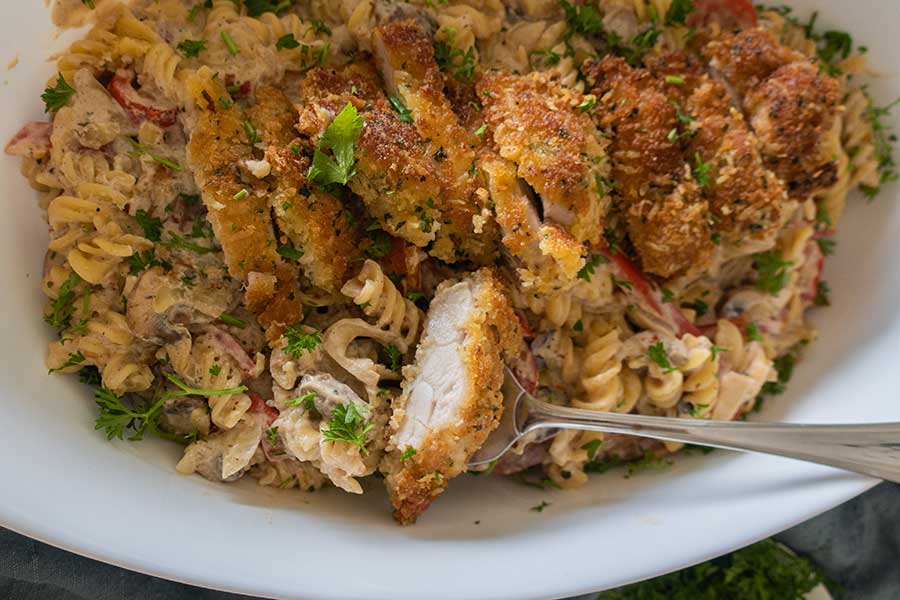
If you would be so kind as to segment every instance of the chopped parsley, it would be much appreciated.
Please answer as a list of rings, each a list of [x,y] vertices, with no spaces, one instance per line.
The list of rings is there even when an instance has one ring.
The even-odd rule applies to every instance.
[[[883,185],[897,180],[900,176],[897,171],[897,167],[894,157],[894,143],[897,139],[896,135],[891,132],[889,125],[885,123],[885,118],[889,116],[892,109],[900,102],[900,98],[883,107],[875,107],[868,93],[864,89],[868,103],[866,115],[871,125],[873,133],[873,143],[878,164],[879,182],[877,186],[861,186],[862,191],[870,200],[877,196]]]
[[[213,377],[218,376],[221,372],[222,368],[220,364],[216,364],[212,366],[211,366],[208,371],[210,375],[215,376]]]
[[[222,313],[218,319],[224,324],[242,329],[246,328],[248,324],[246,321],[228,313]]]
[[[137,157],[145,155],[149,157],[154,161],[174,171],[181,171],[182,167],[173,161],[155,154],[147,147],[139,143],[137,139],[128,136],[128,140],[132,146],[133,149],[130,155]]]
[[[279,37],[276,43],[276,49],[280,50],[283,49],[294,49],[300,46],[300,44],[295,38],[294,33],[289,33]]]
[[[692,0],[673,0],[665,14],[664,23],[666,26],[685,25],[688,16],[695,8]]]
[[[633,285],[631,282],[617,279],[614,274],[610,274],[611,281],[614,287],[618,287],[625,290],[629,290],[633,289]]]
[[[267,12],[279,13],[291,8],[294,4],[294,0],[244,0],[244,5],[247,10],[247,14],[252,17],[257,17]]]
[[[76,90],[69,85],[61,74],[59,74],[55,86],[46,88],[41,97],[45,104],[45,112],[56,112],[68,103],[69,99],[73,96]]]
[[[662,303],[670,303],[674,298],[674,293],[669,289],[665,287],[661,288],[662,296]]]
[[[604,256],[600,254],[594,254],[587,258],[584,266],[578,271],[577,278],[590,283],[592,277],[595,273],[596,269],[599,265],[609,263],[608,259]]]
[[[364,253],[370,258],[377,259],[386,256],[390,251],[392,244],[391,238],[389,234],[376,226],[368,231],[371,244],[365,248]]]
[[[763,600],[767,599],[800,600],[824,581],[823,577],[809,561],[789,552],[773,540],[766,540],[736,552],[687,569],[617,589],[600,593],[594,600],[701,600],[722,599]]]
[[[81,2],[91,10],[95,10],[96,6],[95,5],[94,0],[81,0]]]
[[[139,226],[143,229],[145,238],[151,241],[156,242],[160,241],[161,237],[162,223],[161,219],[150,217],[144,209],[138,209],[136,213],[135,217]]]
[[[602,439],[596,439],[582,445],[580,449],[586,450],[588,458],[591,461],[595,460],[596,455],[602,443]]]
[[[306,332],[301,329],[301,324],[297,324],[286,329],[284,335],[287,340],[287,344],[284,348],[284,352],[295,359],[299,359],[303,352],[313,352],[321,342],[321,334],[317,329],[310,332]]]
[[[307,175],[308,179],[322,187],[334,184],[345,185],[356,174],[354,153],[355,145],[363,126],[363,119],[353,104],[348,102],[327,128],[319,141],[318,146],[314,153],[313,160]],[[325,152],[329,150],[333,153],[334,158],[329,157]]]
[[[172,266],[166,261],[157,258],[154,248],[148,250],[136,252],[125,259],[129,266],[129,274],[134,275],[138,274],[147,269],[156,266],[161,266],[166,271],[171,270]]]
[[[98,368],[92,365],[82,367],[78,372],[78,378],[80,383],[94,387],[101,385],[102,378]]]
[[[697,299],[692,303],[688,305],[694,310],[698,318],[704,316],[709,310],[709,305],[705,302],[699,299]]]
[[[273,447],[278,445],[278,427],[276,426],[265,430],[265,432],[269,446],[273,446]]]
[[[292,247],[288,246],[281,246],[276,249],[276,253],[285,258],[296,260],[300,260],[304,255],[304,253],[302,249]]]
[[[322,438],[328,441],[342,441],[358,446],[363,454],[367,454],[365,434],[374,428],[374,424],[366,424],[365,420],[361,413],[369,410],[362,406],[357,407],[356,403],[350,402],[348,404],[335,406],[332,415],[332,419],[327,423],[328,428],[322,430]]]
[[[546,501],[540,501],[542,502],[538,505],[534,506],[529,509],[532,511],[534,511],[539,513],[543,511],[546,507],[550,506],[550,503]]]
[[[401,453],[400,457],[401,461],[411,460],[416,453],[416,449],[410,445],[408,445],[405,450]]]
[[[390,362],[390,369],[395,372],[399,372],[402,365],[402,354],[399,349],[394,344],[390,344],[384,348],[388,355]]]
[[[584,35],[595,35],[601,33],[603,29],[602,19],[597,9],[589,5],[575,5],[566,0],[560,0],[560,4],[565,14],[565,19],[568,26],[572,32]]]
[[[258,134],[255,128],[250,120],[245,120],[243,123],[243,127],[248,137],[250,145],[255,145],[259,140]]]
[[[837,243],[833,240],[822,238],[817,238],[816,241],[824,257],[825,256],[830,256],[834,254],[834,249]]]
[[[630,462],[626,465],[627,477],[647,471],[663,469],[669,467],[673,464],[672,461],[668,460],[653,453],[649,452],[639,460]]]
[[[757,325],[754,321],[747,324],[745,329],[748,340],[752,341],[763,342],[763,337]]]
[[[176,47],[185,57],[190,58],[197,57],[200,53],[206,49],[207,43],[205,40],[197,40],[185,39],[178,43]]]
[[[777,381],[770,381],[765,383],[762,388],[761,394],[777,395],[783,393],[786,388],[786,384],[791,380],[796,361],[796,357],[793,353],[789,353],[775,359],[773,363],[777,374]]]
[[[704,162],[701,157],[699,152],[695,152],[695,165],[692,171],[697,183],[701,189],[707,188],[710,184],[710,180],[709,171],[712,165],[712,162]]]
[[[829,295],[831,290],[828,284],[824,281],[819,281],[817,285],[817,290],[813,302],[815,306],[830,306],[830,302]]]
[[[442,41],[438,41],[435,45],[434,50],[434,57],[436,62],[441,70],[449,73],[458,80],[465,81],[471,79],[474,73],[475,62],[474,49],[471,47],[464,51],[460,49],[454,48],[446,42]]]
[[[49,369],[48,374],[64,370],[73,366],[79,365],[85,361],[86,357],[79,351],[71,354],[68,358],[60,367]]]
[[[487,125],[488,124],[484,123],[475,131],[475,135],[478,137],[483,139],[487,131]]]
[[[297,398],[291,400],[286,403],[289,407],[303,406],[305,411],[311,414],[317,414],[318,412],[315,405],[315,400],[317,396],[316,392],[310,392]]]
[[[586,112],[592,109],[596,105],[596,100],[594,96],[588,96],[580,103],[575,107],[582,112]]]
[[[390,96],[389,101],[390,105],[397,114],[400,121],[406,123],[413,123],[413,120],[411,116],[412,110],[406,107],[403,102],[402,99],[396,96]]]
[[[56,299],[52,300],[50,313],[45,318],[45,322],[59,330],[66,329],[71,323],[71,319],[75,309],[75,292],[74,288],[83,281],[76,273],[72,272],[66,281],[61,285]]]
[[[671,363],[664,346],[663,342],[660,341],[655,344],[649,346],[648,349],[647,355],[650,360],[662,369],[664,374],[668,374],[677,371],[677,370]]]
[[[233,39],[228,32],[223,31],[219,34],[223,42],[232,56],[235,57],[239,54],[239,49]]]
[[[758,253],[753,255],[754,265],[757,271],[757,277],[756,286],[760,289],[768,292],[773,295],[776,295],[787,285],[789,277],[789,267],[793,265],[793,262],[783,260],[781,251],[767,251],[769,252]]]
[[[204,254],[216,252],[215,248],[204,247],[189,241],[171,231],[168,231],[171,240],[163,243],[163,246],[173,249],[184,249],[199,254]]]
[[[685,83],[685,79],[683,77],[674,75],[666,75],[664,79],[667,84],[677,85],[681,85]]]
[[[219,390],[196,389],[189,387],[170,374],[167,378],[177,389],[169,391],[153,401],[146,410],[140,411],[123,404],[120,398],[107,389],[101,388],[95,392],[95,400],[99,410],[99,414],[95,424],[95,429],[104,431],[110,440],[114,438],[123,439],[127,430],[133,434],[128,438],[131,442],[141,440],[147,431],[164,438],[179,441],[185,441],[185,436],[180,436],[163,431],[160,427],[163,406],[169,399],[194,395],[206,397],[237,394],[248,390],[245,386]]]

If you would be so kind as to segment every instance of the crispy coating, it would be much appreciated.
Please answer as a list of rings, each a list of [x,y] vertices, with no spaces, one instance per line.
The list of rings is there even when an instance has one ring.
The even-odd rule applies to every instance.
[[[382,467],[387,474],[386,484],[394,509],[394,516],[402,524],[413,524],[418,517],[447,486],[449,480],[465,471],[468,460],[498,425],[502,411],[503,356],[517,354],[522,340],[516,316],[496,274],[488,268],[483,268],[462,282],[440,289],[428,317],[422,342],[416,352],[416,365],[405,372],[404,394],[395,401],[392,422],[394,450],[386,457]],[[445,316],[433,312],[445,310],[439,299],[441,294],[460,293],[459,286],[467,287],[466,293],[472,295],[472,307],[462,323],[453,325],[462,329],[463,343],[456,349],[464,372],[458,374],[464,387],[452,414],[445,420],[435,423],[424,433],[412,457],[405,459],[401,457],[406,448],[398,446],[398,431],[403,429],[405,419],[414,418],[406,413],[411,391],[421,377],[427,381],[427,376],[421,373],[427,353],[442,341],[429,339],[429,330]]]
[[[806,61],[806,57],[800,53],[781,44],[770,31],[759,28],[752,28],[713,41],[702,49],[702,53],[716,72],[732,89],[738,98],[743,98],[751,91],[757,88],[780,67],[789,63]]]
[[[547,293],[563,289],[575,281],[579,271],[584,265],[587,252],[584,246],[563,228],[553,223],[541,224],[527,186],[518,178],[515,165],[487,149],[480,154],[479,161],[495,206],[496,219],[503,233],[502,242],[510,256],[523,265],[519,275],[523,282],[535,286],[536,291]]]
[[[725,241],[736,243],[747,237],[761,239],[770,237],[778,227],[783,204],[787,199],[782,184],[774,174],[763,165],[757,139],[738,110],[731,106],[727,91],[721,83],[707,76],[699,62],[682,52],[671,52],[648,61],[648,68],[660,80],[667,83],[664,87],[667,94],[685,108],[685,112],[697,120],[694,134],[686,139],[684,153],[689,163],[709,165],[702,194],[708,199],[715,229]]]
[[[833,185],[837,177],[836,151],[839,147],[839,118],[840,86],[835,78],[819,75],[813,65],[805,61],[783,66],[747,97],[745,105],[751,125],[759,138],[766,164],[785,181],[790,197],[802,199],[817,191],[825,189]]]
[[[329,292],[336,292],[347,279],[349,264],[360,257],[360,236],[340,201],[332,195],[317,189],[307,189],[305,175],[310,162],[300,151],[302,142],[296,135],[294,128],[298,120],[297,111],[284,93],[273,87],[263,87],[256,91],[256,103],[248,112],[249,118],[266,147],[265,158],[271,167],[269,205],[281,233],[280,247],[289,246],[303,253],[298,260],[304,273],[314,285]]]
[[[710,260],[714,247],[708,221],[708,206],[691,174],[691,168],[685,163],[678,140],[690,133],[693,122],[685,123],[685,114],[680,121],[676,108],[661,90],[661,85],[648,71],[631,68],[622,58],[607,57],[587,67],[587,75],[598,101],[592,112],[599,125],[611,138],[610,150],[615,194],[627,219],[629,236],[640,258],[644,270],[666,278],[692,269],[702,269]]]
[[[450,263],[463,258],[484,264],[494,259],[497,229],[482,198],[477,192],[478,186],[475,168],[475,147],[481,141],[462,126],[444,92],[444,79],[434,58],[434,50],[431,38],[415,20],[406,20],[378,27],[373,37],[373,47],[389,93],[400,100],[411,111],[410,116],[419,134],[426,142],[426,154],[434,159],[434,166],[441,188],[441,196],[435,199],[443,223],[431,252],[435,256]]]
[[[837,165],[834,159],[836,147],[840,96],[840,85],[835,79],[819,73],[817,68],[803,55],[780,44],[770,32],[759,29],[753,29],[709,43],[702,51],[723,79],[743,100],[743,107],[751,126],[759,139],[765,165],[774,171],[784,182],[790,197],[800,199],[834,184],[837,176]]]
[[[247,297],[248,309],[255,312],[264,327],[295,322],[302,317],[302,304],[294,294],[298,277],[297,269],[284,262],[276,252],[277,242],[268,207],[267,185],[246,172],[245,162],[254,157],[244,125],[245,119],[237,106],[204,112],[199,117],[188,148],[188,159],[201,190],[213,230],[222,247],[230,275],[248,282]],[[263,288],[253,285],[265,281]]]
[[[357,174],[349,183],[350,189],[360,197],[368,210],[384,230],[421,248],[433,242],[443,222],[437,206],[441,190],[434,159],[428,152],[428,143],[422,138],[413,124],[405,121],[391,107],[381,90],[376,71],[368,61],[361,60],[337,69],[312,69],[304,82],[301,95],[306,103],[301,112],[297,129],[314,143],[338,112],[350,101],[356,106],[365,122],[356,145]]]
[[[587,114],[576,108],[583,98],[544,75],[536,73],[524,76],[493,73],[482,78],[476,86],[484,104],[484,116],[500,155],[517,165],[518,176],[527,182],[540,196],[545,220],[564,226],[579,241],[595,244],[600,240],[609,203],[602,182],[606,174],[606,158],[599,133]]]

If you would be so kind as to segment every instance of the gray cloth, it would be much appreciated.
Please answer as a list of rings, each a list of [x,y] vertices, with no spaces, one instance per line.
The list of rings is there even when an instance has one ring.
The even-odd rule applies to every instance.
[[[900,501],[900,485],[884,483],[862,496],[808,522],[780,534],[777,539],[818,564],[826,574],[845,589],[838,597],[842,600],[894,600],[900,597]],[[0,529],[0,598],[14,600],[235,600],[247,597],[201,589],[131,572],[78,556]]]

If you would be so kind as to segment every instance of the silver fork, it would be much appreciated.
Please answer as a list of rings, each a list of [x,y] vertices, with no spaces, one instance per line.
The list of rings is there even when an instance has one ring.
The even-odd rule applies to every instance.
[[[551,437],[558,429],[572,429],[624,434],[733,450],[771,454],[830,466],[900,483],[900,423],[844,424],[805,424],[719,421],[671,418],[593,411],[553,405],[537,399],[526,392],[510,370],[506,369],[503,388],[504,410],[500,425],[488,438],[480,450],[473,455],[468,466],[477,470],[500,458],[517,442],[530,433],[543,430]]]

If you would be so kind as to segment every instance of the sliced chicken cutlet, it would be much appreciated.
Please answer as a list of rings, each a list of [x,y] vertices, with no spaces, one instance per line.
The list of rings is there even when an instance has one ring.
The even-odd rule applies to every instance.
[[[477,89],[484,106],[484,117],[499,154],[516,165],[518,175],[539,195],[544,220],[563,226],[579,241],[595,244],[600,241],[609,204],[604,183],[608,168],[600,134],[586,113],[576,108],[583,100],[580,95],[562,86],[545,74],[514,75],[493,73],[485,76],[478,82]]]
[[[483,151],[480,155],[479,164],[486,179],[491,198],[494,202],[496,219],[503,233],[502,241],[506,250],[522,267],[517,270],[523,284],[540,293],[557,292],[576,281],[578,273],[585,263],[586,247],[562,227],[554,223],[541,223],[530,188],[518,177],[516,165],[491,151]]]
[[[481,141],[461,125],[450,101],[444,92],[444,77],[434,58],[435,51],[431,37],[416,20],[389,23],[378,28],[373,37],[373,49],[388,92],[392,98],[398,100],[410,111],[409,115],[419,134],[427,143],[426,153],[433,158],[442,193],[435,200],[442,216],[442,224],[430,254],[450,263],[462,258],[483,264],[493,260],[497,233],[495,223],[491,220],[486,195],[477,193],[478,187],[475,165],[475,148]]]
[[[818,72],[818,68],[803,55],[781,44],[770,32],[760,29],[751,29],[710,42],[703,51],[713,69],[743,100],[743,109],[750,124],[760,141],[761,151],[765,164],[783,180],[791,198],[803,199],[834,184],[838,167],[835,159],[839,150],[840,86],[836,79]]]
[[[664,90],[694,120],[693,134],[682,139],[685,157],[695,170],[703,169],[702,181],[698,178],[702,194],[709,202],[714,229],[724,241],[735,245],[748,238],[762,240],[770,238],[779,227],[783,204],[787,199],[784,188],[773,172],[764,166],[760,154],[758,141],[739,110],[732,106],[725,86],[708,76],[700,62],[683,52],[674,52],[647,60],[647,66],[653,75],[666,83]]]
[[[265,148],[264,160],[252,163],[258,174],[270,182],[269,207],[282,234],[279,240],[279,251],[296,260],[312,284],[328,292],[336,292],[347,278],[349,265],[361,256],[359,249],[360,237],[356,228],[351,225],[353,219],[337,198],[327,192],[307,186],[306,174],[310,162],[302,152],[303,141],[298,138],[294,128],[298,120],[298,113],[286,95],[275,87],[262,87],[255,92],[255,103],[248,111],[248,120]]]
[[[393,110],[379,87],[377,73],[369,62],[360,61],[335,69],[314,69],[309,72],[302,86],[301,94],[304,104],[297,129],[315,143],[331,121],[349,101],[356,106],[364,120],[363,127],[356,144],[356,175],[349,181],[349,188],[360,197],[370,213],[378,220],[384,230],[421,248],[434,241],[441,224],[441,216],[437,206],[441,191],[434,158],[428,154],[428,145],[419,134],[409,117]]]
[[[277,252],[277,243],[268,205],[268,185],[250,172],[248,161],[254,161],[254,150],[245,124],[246,118],[236,104],[226,109],[218,105],[200,114],[187,149],[187,157],[201,191],[215,235],[221,244],[230,275],[247,283],[247,307],[255,313],[264,327],[294,323],[303,316],[302,303],[294,295],[299,275],[297,268],[284,262]]]
[[[610,151],[614,194],[627,218],[628,233],[646,271],[666,278],[690,270],[701,269],[710,261],[714,248],[709,221],[708,203],[702,197],[682,154],[678,139],[690,133],[691,121],[663,92],[658,81],[646,70],[632,68],[621,58],[609,56],[589,65],[586,73],[598,101],[591,112],[600,127],[611,139]]]
[[[503,380],[504,355],[513,357],[520,348],[521,336],[515,314],[495,274],[485,267],[460,282],[443,284],[431,304],[413,365],[404,368],[403,394],[393,404],[391,451],[382,465],[395,517],[402,524],[411,524],[446,487],[450,479],[465,471],[467,461],[499,423],[503,403],[500,391]]]

